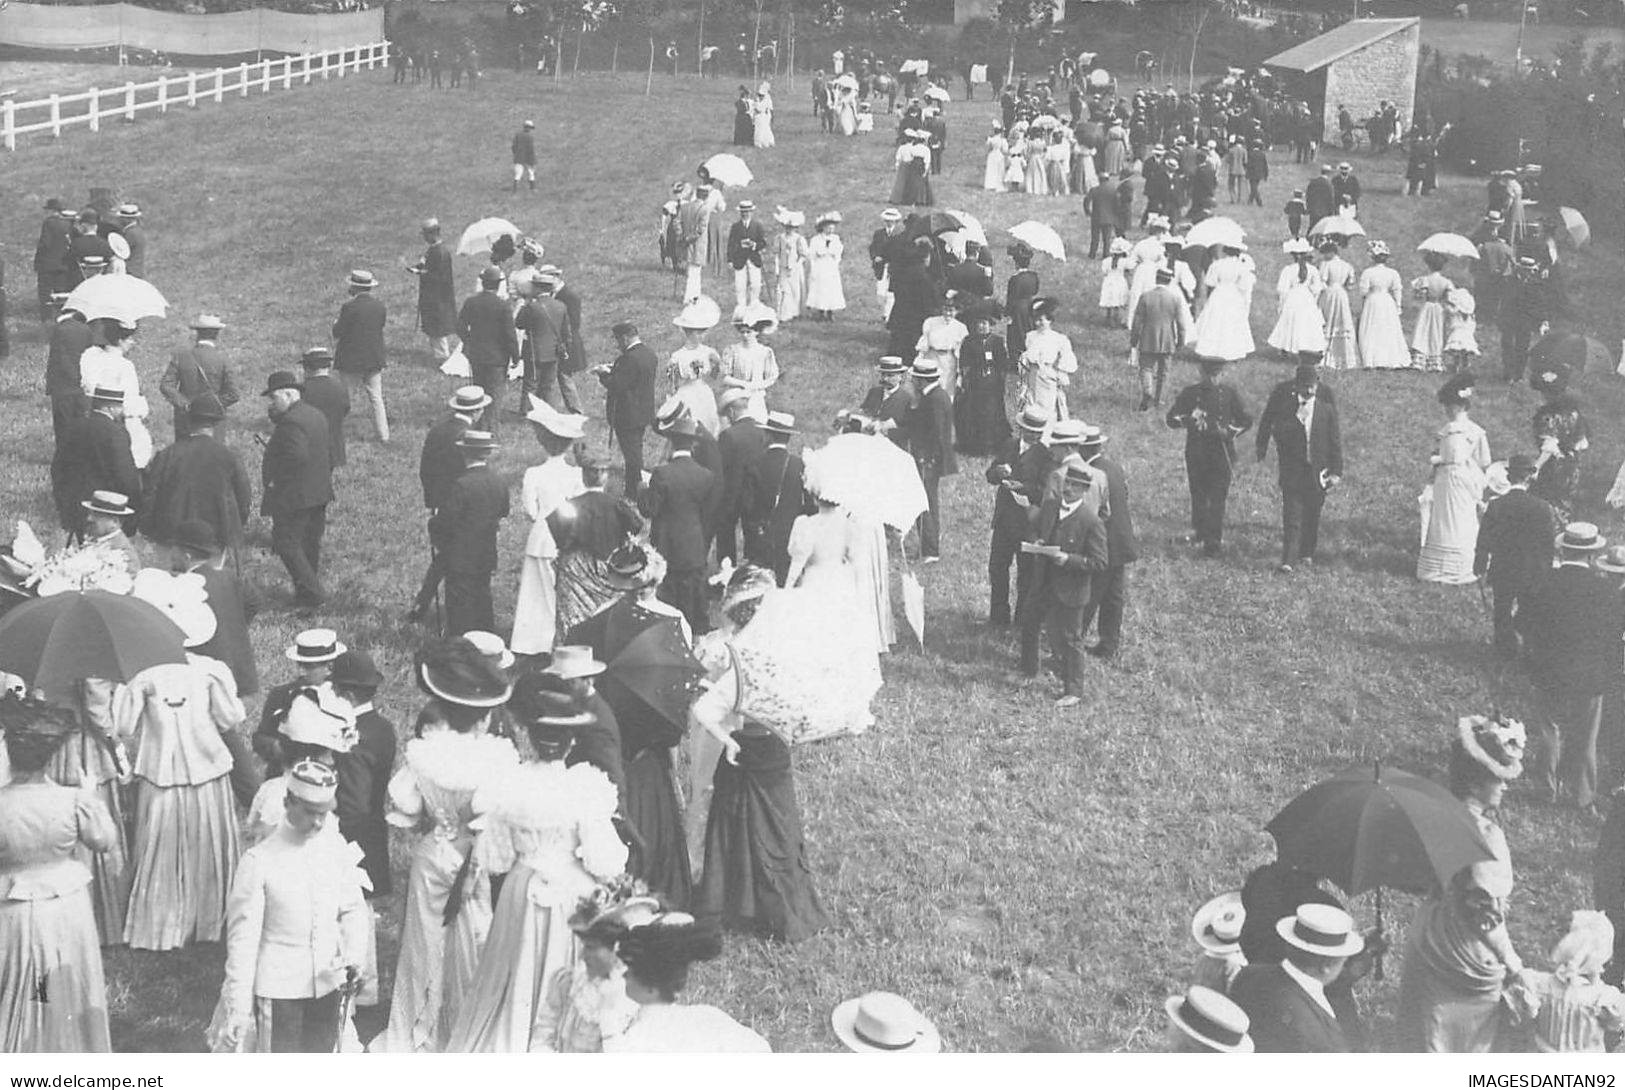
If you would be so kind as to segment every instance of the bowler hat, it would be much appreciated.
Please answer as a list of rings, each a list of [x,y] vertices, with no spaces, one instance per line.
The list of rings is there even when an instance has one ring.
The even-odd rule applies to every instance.
[[[376,688],[383,683],[383,676],[370,657],[365,652],[358,649],[351,649],[344,652],[334,660],[329,680],[331,684],[364,689]]]
[[[479,280],[482,285],[498,285],[503,281],[504,275],[501,269],[494,265],[483,268],[479,274]]]
[[[268,396],[280,390],[289,389],[299,390],[302,385],[299,379],[292,371],[280,370],[271,374],[268,379],[266,387],[261,396]]]

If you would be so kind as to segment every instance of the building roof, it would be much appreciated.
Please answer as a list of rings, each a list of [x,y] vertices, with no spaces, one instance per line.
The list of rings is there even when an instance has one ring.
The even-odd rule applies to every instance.
[[[1359,19],[1342,24],[1328,32],[1276,55],[1265,62],[1266,66],[1283,68],[1304,72],[1316,71],[1383,39],[1419,24],[1420,19],[1413,18]]]

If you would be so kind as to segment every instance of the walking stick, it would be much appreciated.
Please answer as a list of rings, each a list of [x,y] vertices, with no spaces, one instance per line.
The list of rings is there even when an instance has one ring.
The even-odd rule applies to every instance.
[[[343,1052],[345,1028],[349,1022],[354,997],[360,987],[360,978],[353,968],[346,966],[346,979],[339,989],[340,997],[333,1049],[334,1054]]]

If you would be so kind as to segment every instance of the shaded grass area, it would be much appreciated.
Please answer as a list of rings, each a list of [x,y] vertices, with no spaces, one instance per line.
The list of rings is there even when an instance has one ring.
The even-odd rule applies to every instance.
[[[936,1019],[953,1050],[1160,1048],[1163,997],[1182,985],[1194,956],[1187,913],[1270,855],[1262,824],[1308,783],[1375,758],[1442,775],[1447,724],[1492,704],[1529,714],[1526,682],[1495,672],[1478,592],[1415,584],[1416,504],[1438,420],[1433,377],[1403,374],[1335,376],[1350,472],[1326,512],[1327,564],[1296,579],[1273,575],[1279,517],[1273,467],[1245,461],[1232,494],[1226,558],[1204,562],[1176,543],[1188,516],[1180,435],[1138,413],[1123,332],[1094,324],[1100,270],[1079,253],[1066,265],[1039,259],[1043,293],[1057,295],[1082,365],[1072,395],[1077,414],[1103,425],[1130,478],[1143,559],[1134,567],[1124,653],[1111,665],[1090,661],[1083,705],[1057,715],[1045,686],[1013,681],[1013,638],[983,626],[989,493],[976,458],[945,486],[944,562],[926,571],[928,650],[891,656],[872,733],[800,750],[798,778],[816,877],[835,927],[794,948],[733,939],[723,958],[696,971],[692,998],[724,1006],[784,1050],[833,1048],[828,1008],[871,987],[902,991]],[[388,391],[396,438],[379,447],[358,412],[327,535],[328,623],[373,654],[388,679],[379,705],[400,724],[418,707],[408,669],[420,632],[400,626],[427,552],[415,467],[422,439],[448,391],[412,325],[418,220],[435,214],[455,229],[481,215],[502,214],[539,236],[585,298],[589,362],[609,360],[611,321],[633,319],[662,356],[676,347],[672,278],[656,269],[655,214],[670,182],[722,147],[731,129],[731,83],[662,78],[646,100],[640,79],[591,76],[553,84],[495,73],[474,93],[395,87],[380,73],[36,146],[7,161],[13,193],[0,227],[12,279],[14,352],[0,388],[0,514],[50,528],[42,343],[27,319],[28,266],[40,197],[109,184],[147,209],[150,274],[175,304],[171,318],[146,325],[132,353],[149,392],[193,311],[214,310],[231,323],[224,340],[250,391],[327,335],[349,268],[372,268],[390,310]],[[773,338],[784,376],[773,401],[796,412],[816,445],[836,410],[861,398],[884,342],[863,251],[891,183],[889,138],[822,138],[801,87],[779,89],[778,149],[743,152],[760,179],[747,193],[760,205],[844,212],[849,310],[833,325],[793,323]],[[1592,828],[1515,788],[1504,817],[1520,877],[1511,929],[1534,964],[1588,895]],[[220,951],[208,947],[179,955],[110,954],[116,1045],[125,1050],[197,1049],[218,986]],[[1008,275],[1002,229],[1029,217],[1053,223],[1073,245],[1088,235],[1080,199],[983,194],[981,143],[993,106],[955,103],[939,203],[981,216]],[[1402,197],[1400,161],[1360,160],[1368,229],[1391,242],[1407,277],[1421,272],[1411,249],[1426,233],[1475,223],[1481,183],[1454,179],[1427,202]],[[1260,343],[1273,321],[1281,204],[1305,171],[1277,161],[1263,211],[1226,207],[1251,230],[1261,274],[1253,330]],[[1612,428],[1623,404],[1616,379],[1586,377],[1595,435],[1582,504],[1617,531],[1599,503],[1625,448]],[[284,611],[286,577],[259,545],[246,562],[274,602],[254,631],[268,683],[284,680],[280,652],[303,623]],[[1600,248],[1583,253],[1573,280],[1580,307],[1616,345],[1621,258]],[[1476,413],[1498,456],[1529,447],[1533,393],[1485,384]],[[535,117],[545,158],[539,193],[507,194],[507,139],[523,117]],[[526,526],[515,517],[503,528],[498,623],[510,612]],[[1288,366],[1261,355],[1231,370],[1254,412]],[[259,401],[238,408],[228,439],[258,472]],[[497,466],[515,480],[530,460],[529,434],[508,418]],[[1363,998],[1386,1036],[1398,971]],[[593,447],[609,449],[595,382],[585,380]],[[384,908],[382,965],[392,964],[399,893]],[[459,287],[472,292],[477,262],[459,258]],[[1391,898],[1386,919],[1401,930],[1409,905]]]
[[[1518,21],[1464,20],[1425,17],[1422,21],[1422,43],[1447,55],[1483,55],[1501,64],[1510,64],[1517,49],[1520,31]],[[1588,52],[1605,43],[1611,44],[1616,53],[1625,46],[1625,30],[1617,27],[1530,24],[1523,29],[1523,50],[1527,57],[1548,60],[1556,54],[1558,48],[1576,37],[1585,38]]]

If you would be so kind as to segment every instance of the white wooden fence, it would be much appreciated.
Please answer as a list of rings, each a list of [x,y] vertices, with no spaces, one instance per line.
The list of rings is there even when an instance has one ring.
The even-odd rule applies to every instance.
[[[279,85],[283,90],[321,80],[387,64],[388,42],[290,56],[158,79],[108,88],[92,88],[85,92],[25,102],[0,101],[0,141],[9,152],[16,149],[18,136],[46,132],[56,139],[65,128],[81,125],[96,133],[106,117],[134,123],[139,112],[155,110],[161,114],[178,106],[196,107],[203,101],[222,102],[227,94],[247,98],[254,89],[266,94]]]

